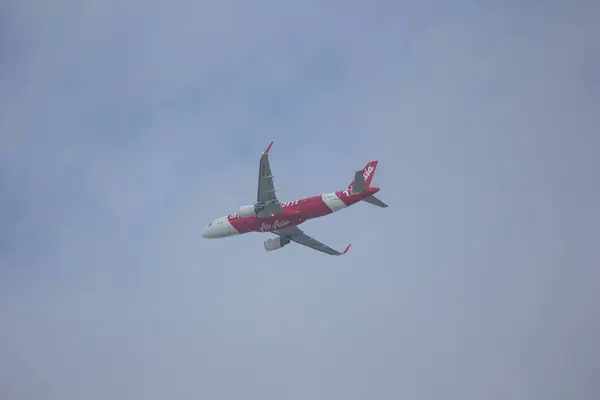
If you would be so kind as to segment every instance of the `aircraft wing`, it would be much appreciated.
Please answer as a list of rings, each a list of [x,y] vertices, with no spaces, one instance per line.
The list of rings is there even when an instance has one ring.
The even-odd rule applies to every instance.
[[[276,234],[282,237],[311,248],[331,255],[342,255],[347,253],[349,249],[350,245],[347,246],[345,250],[341,253],[307,235],[300,229],[296,226],[295,226],[273,231],[272,233]]]
[[[265,205],[265,208],[258,213],[258,218],[264,218],[276,214],[284,214],[285,212],[275,194],[276,191],[274,187],[273,177],[268,156],[269,151],[273,143],[272,140],[267,148],[263,153],[260,160],[258,184],[257,197],[257,203]]]

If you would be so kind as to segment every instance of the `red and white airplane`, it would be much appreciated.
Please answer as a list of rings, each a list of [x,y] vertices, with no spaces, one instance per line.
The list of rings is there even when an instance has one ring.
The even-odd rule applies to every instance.
[[[242,206],[238,212],[216,219],[205,228],[202,237],[207,238],[220,238],[253,232],[269,232],[280,236],[266,240],[263,245],[267,251],[275,250],[283,247],[292,241],[331,255],[339,255],[346,254],[350,245],[342,252],[337,251],[305,234],[298,226],[308,220],[324,216],[343,209],[362,201],[384,208],[388,206],[373,195],[381,189],[370,186],[378,161],[370,161],[363,170],[356,171],[354,180],[344,191],[338,191],[284,203],[280,203],[276,196],[268,155],[273,143],[272,140],[266,150],[261,154],[259,174],[257,200],[255,204]]]

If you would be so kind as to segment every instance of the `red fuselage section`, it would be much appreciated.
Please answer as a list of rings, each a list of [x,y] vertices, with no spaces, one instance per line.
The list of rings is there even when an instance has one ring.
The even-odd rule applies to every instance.
[[[370,187],[365,190],[357,194],[352,194],[349,190],[335,192],[311,197],[289,202],[281,203],[285,213],[271,216],[266,218],[258,218],[255,216],[245,217],[241,217],[236,213],[227,216],[228,221],[238,234],[253,232],[269,232],[287,227],[299,225],[308,220],[324,216],[340,210],[356,203],[360,201],[364,198],[372,195],[378,192],[380,188]]]

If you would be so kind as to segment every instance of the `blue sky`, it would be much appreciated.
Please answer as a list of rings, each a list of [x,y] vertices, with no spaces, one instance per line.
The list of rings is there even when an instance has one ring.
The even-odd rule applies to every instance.
[[[462,2],[420,1],[330,2],[223,1],[218,3],[115,1],[93,2],[9,1],[0,13],[0,285],[0,397],[8,399],[162,399],[170,396],[219,399],[392,398],[431,399],[597,399],[600,393],[596,377],[600,371],[598,299],[599,149],[599,8],[592,2]],[[210,242],[201,237],[204,224],[255,200],[259,153],[274,139],[271,162],[281,201],[346,188],[356,170],[374,158],[380,161],[374,180],[389,208],[384,210],[363,204],[302,226],[309,234],[337,249],[353,243],[350,254],[335,258],[294,245],[267,254],[261,244],[269,235],[253,234]]]

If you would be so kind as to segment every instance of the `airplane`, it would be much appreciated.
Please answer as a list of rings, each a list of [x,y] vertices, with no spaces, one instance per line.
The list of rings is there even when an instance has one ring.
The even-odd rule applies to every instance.
[[[273,144],[272,140],[260,158],[257,197],[257,201],[253,204],[241,206],[238,212],[215,219],[205,227],[202,236],[206,238],[221,238],[253,232],[270,232],[280,237],[265,240],[264,245],[266,251],[271,251],[279,249],[292,242],[300,244],[330,255],[343,255],[348,252],[350,245],[342,252],[335,250],[304,233],[298,226],[311,219],[318,218],[339,211],[357,203],[363,201],[382,208],[389,206],[373,195],[381,189],[370,185],[379,161],[371,161],[361,170],[355,172],[354,180],[346,189],[292,201],[281,203],[276,197],[272,171],[269,160],[269,152]]]

